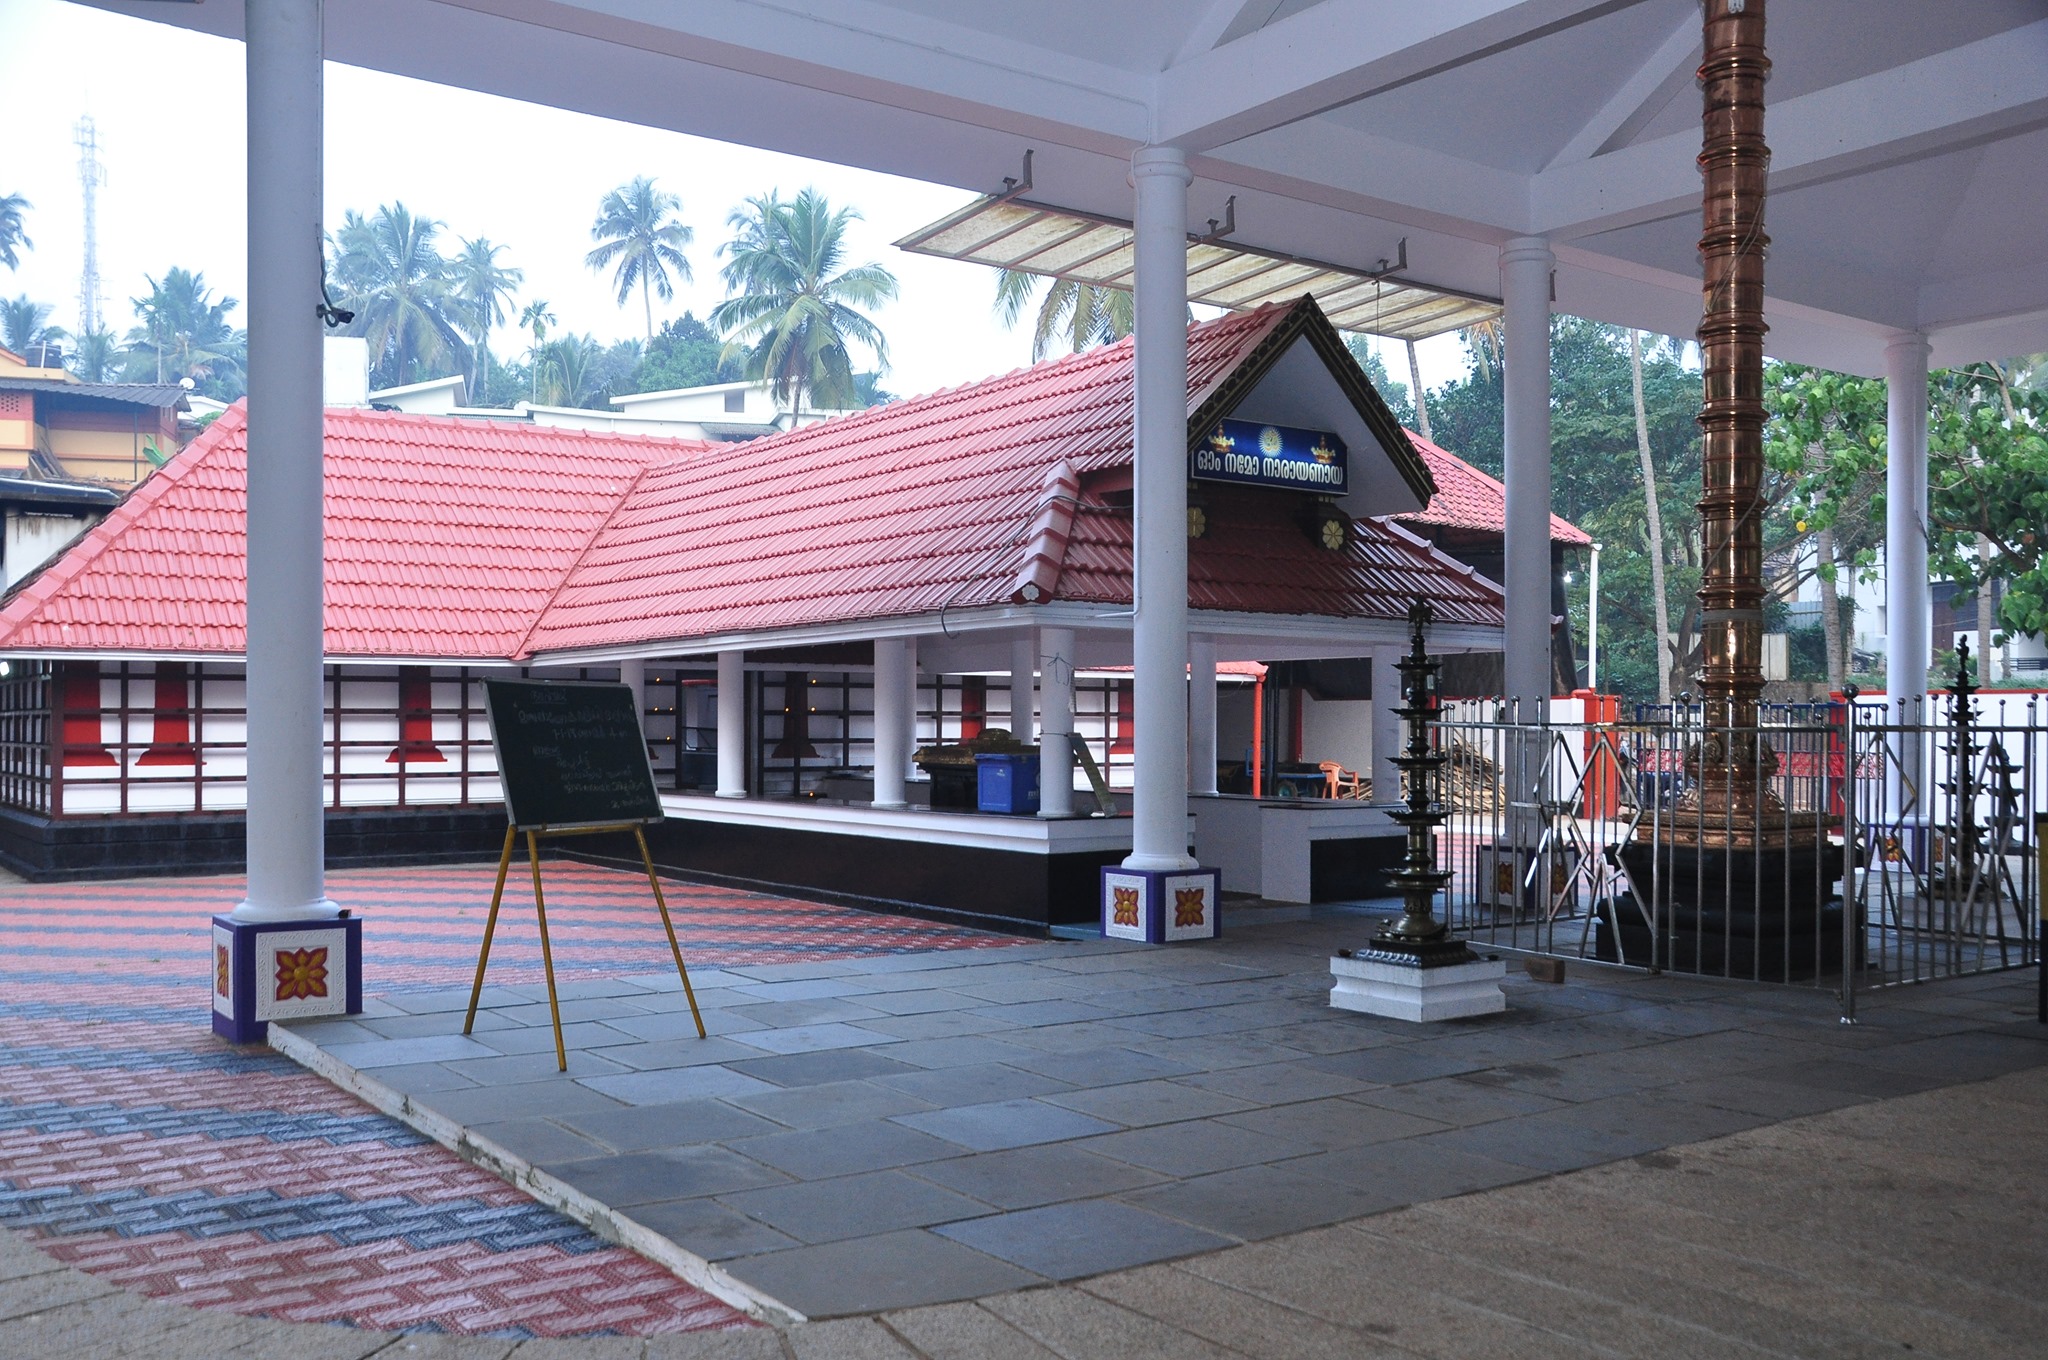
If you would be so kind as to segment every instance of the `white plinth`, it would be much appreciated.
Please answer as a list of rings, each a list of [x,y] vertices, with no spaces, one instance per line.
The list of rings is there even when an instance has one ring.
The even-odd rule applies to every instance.
[[[1360,958],[1331,957],[1334,982],[1329,1003],[1334,1007],[1413,1022],[1428,1022],[1505,1011],[1507,1001],[1500,985],[1505,973],[1505,961],[1495,959],[1427,968]]]

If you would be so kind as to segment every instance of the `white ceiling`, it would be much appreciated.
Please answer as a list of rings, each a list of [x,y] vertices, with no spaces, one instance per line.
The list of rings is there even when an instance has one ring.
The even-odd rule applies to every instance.
[[[1149,139],[1184,146],[1193,156],[1192,226],[1236,196],[1239,241],[1367,269],[1406,236],[1413,280],[1481,294],[1498,293],[1497,246],[1512,235],[1547,234],[1559,249],[1558,306],[1600,319],[1685,334],[1697,323],[1698,0],[663,0],[328,0],[331,59],[603,115],[987,192],[1036,148],[1034,199],[1109,217],[1129,217],[1128,152]],[[1778,0],[1770,9],[1771,351],[1784,357],[1872,374],[1895,329],[1928,331],[1937,365],[2048,350],[2048,0]],[[90,0],[101,7],[238,37],[241,4]]]

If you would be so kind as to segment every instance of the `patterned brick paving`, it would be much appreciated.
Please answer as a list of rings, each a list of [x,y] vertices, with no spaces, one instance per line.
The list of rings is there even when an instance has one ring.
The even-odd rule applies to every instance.
[[[50,1255],[144,1294],[285,1320],[511,1336],[640,1335],[749,1325],[743,1316],[634,1254],[613,1246],[274,1054],[222,1045],[207,1029],[207,919],[243,896],[240,879],[214,878],[0,887],[0,1223],[38,1235]],[[691,965],[759,964],[1004,945],[1001,937],[724,889],[664,885]],[[468,983],[492,885],[492,866],[334,872],[329,894],[365,918],[365,992],[400,993]],[[564,861],[544,870],[559,980],[662,971],[670,962],[644,878]],[[491,983],[539,983],[542,965],[529,901],[512,886],[493,949]]]

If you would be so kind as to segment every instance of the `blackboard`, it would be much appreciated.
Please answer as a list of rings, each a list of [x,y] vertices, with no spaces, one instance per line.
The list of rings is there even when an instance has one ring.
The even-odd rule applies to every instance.
[[[663,815],[633,692],[624,684],[517,680],[486,680],[487,707],[508,815],[514,828],[577,827],[659,820]]]

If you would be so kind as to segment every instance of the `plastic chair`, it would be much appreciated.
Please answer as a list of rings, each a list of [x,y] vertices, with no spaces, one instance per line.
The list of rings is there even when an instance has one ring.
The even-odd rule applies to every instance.
[[[1364,796],[1361,778],[1357,773],[1349,770],[1336,761],[1322,761],[1318,767],[1324,774],[1326,781],[1326,797],[1333,799],[1358,799]]]

